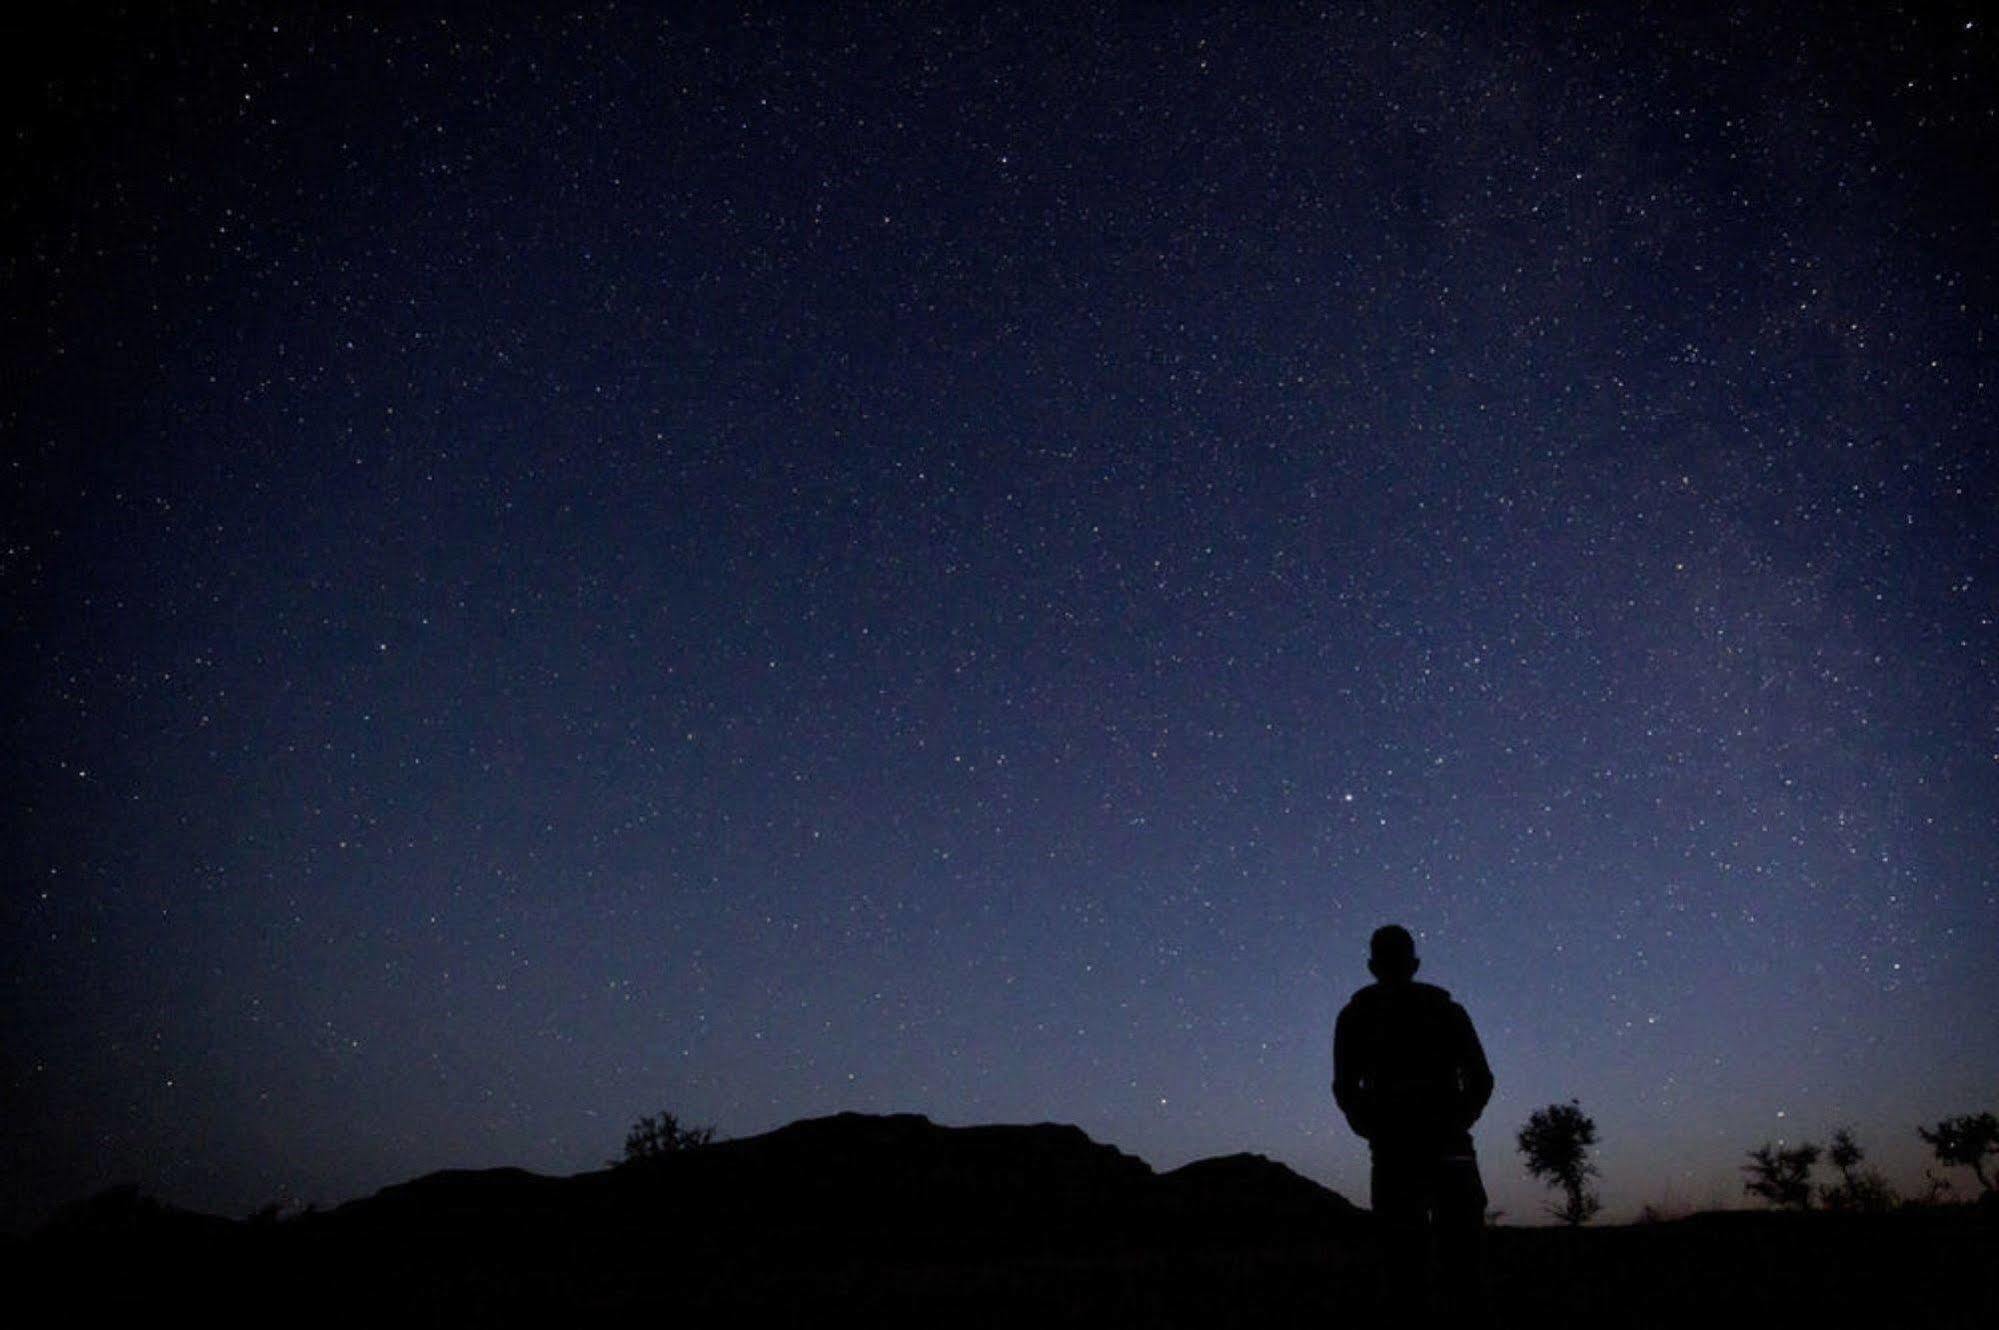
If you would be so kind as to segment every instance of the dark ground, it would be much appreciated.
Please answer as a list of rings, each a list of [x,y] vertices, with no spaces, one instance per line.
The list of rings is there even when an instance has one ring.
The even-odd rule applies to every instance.
[[[671,1157],[658,1165],[551,1179],[513,1170],[433,1175],[323,1214],[242,1222],[179,1211],[126,1190],[94,1198],[5,1249],[4,1279],[26,1309],[81,1324],[136,1324],[171,1315],[201,1324],[648,1325],[871,1324],[945,1326],[1365,1326],[1389,1323],[1375,1311],[1367,1218],[1333,1194],[1255,1155],[1205,1161],[1164,1175],[1068,1126],[939,1128],[921,1119],[839,1117]],[[1499,1325],[1988,1327],[1999,1324],[1999,1221],[1971,1207],[1938,1207],[1877,1215],[1726,1213],[1633,1227],[1492,1230],[1488,1250],[1494,1310]]]

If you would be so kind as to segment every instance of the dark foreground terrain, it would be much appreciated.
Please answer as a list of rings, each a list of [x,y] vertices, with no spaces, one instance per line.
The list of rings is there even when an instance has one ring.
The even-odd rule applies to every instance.
[[[919,1117],[837,1116],[670,1156],[656,1163],[556,1179],[508,1169],[431,1175],[333,1210],[281,1221],[234,1221],[180,1211],[126,1190],[93,1198],[4,1252],[12,1305],[79,1324],[140,1324],[166,1315],[208,1325],[818,1325],[834,1318],[868,1324],[956,1326],[1362,1326],[1408,1322],[1376,1313],[1367,1216],[1336,1195],[1257,1155],[1206,1160],[1166,1174],[1061,1125],[942,1128]],[[1826,1325],[1991,1327],[1999,1323],[1999,1224],[1969,1208],[1931,1208],[1878,1216],[1714,1214],[1664,1224],[1587,1230],[1499,1229],[1489,1234],[1490,1281],[1498,1324],[1545,1326]]]

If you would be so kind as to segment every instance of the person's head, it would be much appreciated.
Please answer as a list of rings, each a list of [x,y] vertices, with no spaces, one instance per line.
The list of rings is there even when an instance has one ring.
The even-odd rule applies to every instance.
[[[1390,924],[1377,929],[1370,938],[1369,971],[1379,980],[1386,982],[1402,982],[1413,978],[1420,965],[1411,934],[1402,926]]]

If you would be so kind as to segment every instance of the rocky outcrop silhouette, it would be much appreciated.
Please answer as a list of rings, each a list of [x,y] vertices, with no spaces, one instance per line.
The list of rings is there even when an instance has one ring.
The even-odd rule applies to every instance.
[[[1161,1189],[1187,1222],[1227,1232],[1256,1234],[1346,1231],[1366,1215],[1342,1196],[1261,1155],[1245,1153],[1196,1161],[1161,1176]]]

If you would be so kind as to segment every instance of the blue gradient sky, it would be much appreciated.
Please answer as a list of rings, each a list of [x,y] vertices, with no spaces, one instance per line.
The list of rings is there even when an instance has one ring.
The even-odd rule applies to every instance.
[[[183,1203],[239,1213],[274,1197],[335,1201],[441,1166],[594,1167],[660,1107],[737,1136],[836,1109],[920,1111],[944,1122],[1067,1120],[1158,1165],[1255,1149],[1364,1200],[1365,1158],[1328,1098],[1330,1028],[1378,923],[1400,920],[1482,1030],[1499,1087],[1479,1137],[1493,1203],[1524,1219],[1542,1204],[1511,1146],[1529,1111],[1574,1096],[1599,1123],[1608,1209],[1738,1202],[1744,1151],[1849,1125],[1905,1188],[1922,1174],[1915,1123],[1999,1106],[1999,677],[1995,677],[1994,46],[1970,8],[1837,8],[1808,28],[1754,7],[1584,18],[1533,7],[1389,5],[1204,14],[1180,8],[669,15],[632,5],[561,18],[355,17],[252,7],[97,17],[41,51],[17,52],[7,215],[5,661],[4,1133],[18,1225],[55,1202],[128,1177]]]

